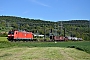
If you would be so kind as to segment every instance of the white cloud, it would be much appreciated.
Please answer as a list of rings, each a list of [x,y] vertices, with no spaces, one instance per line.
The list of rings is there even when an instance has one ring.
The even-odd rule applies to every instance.
[[[29,0],[37,4],[41,5],[45,7],[52,7],[48,5],[43,3],[36,0]]]
[[[25,11],[25,12],[22,13],[25,14],[29,13],[29,11]]]

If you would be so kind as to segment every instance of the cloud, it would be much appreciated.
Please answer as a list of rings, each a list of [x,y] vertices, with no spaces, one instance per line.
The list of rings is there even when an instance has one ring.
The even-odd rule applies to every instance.
[[[43,3],[36,0],[29,0],[31,1],[42,6],[47,7],[52,7],[48,5]]]
[[[22,13],[25,14],[29,13],[29,11],[25,11],[25,12]]]

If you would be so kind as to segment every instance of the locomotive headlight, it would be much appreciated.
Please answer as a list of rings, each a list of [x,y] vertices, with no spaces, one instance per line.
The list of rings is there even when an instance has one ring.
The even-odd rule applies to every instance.
[[[9,34],[8,36],[10,36]]]
[[[7,35],[10,36],[15,36],[13,35]]]

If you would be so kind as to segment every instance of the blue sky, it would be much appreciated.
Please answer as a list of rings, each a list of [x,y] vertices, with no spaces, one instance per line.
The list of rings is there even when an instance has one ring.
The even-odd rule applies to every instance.
[[[26,18],[41,19],[49,21],[59,21],[63,20],[61,21],[66,20],[79,19],[83,20],[83,19],[87,20],[86,19],[90,20],[90,0],[0,0],[0,15],[11,16],[16,16]]]

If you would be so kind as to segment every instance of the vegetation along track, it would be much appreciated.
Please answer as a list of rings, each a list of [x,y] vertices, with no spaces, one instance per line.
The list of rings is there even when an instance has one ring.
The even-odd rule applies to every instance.
[[[90,60],[90,54],[87,53],[82,51],[77,50],[73,48],[68,48],[54,47],[34,47],[30,48],[26,47],[15,47],[17,48],[13,47],[11,48],[6,48],[0,49],[0,60],[7,60],[5,59],[10,60]]]
[[[8,40],[4,37],[3,37],[1,38],[0,39],[0,60],[7,60],[5,59],[10,60],[90,60],[90,42],[88,41],[70,42],[71,41],[65,42],[56,42],[58,43],[52,42],[12,42],[6,41]]]

